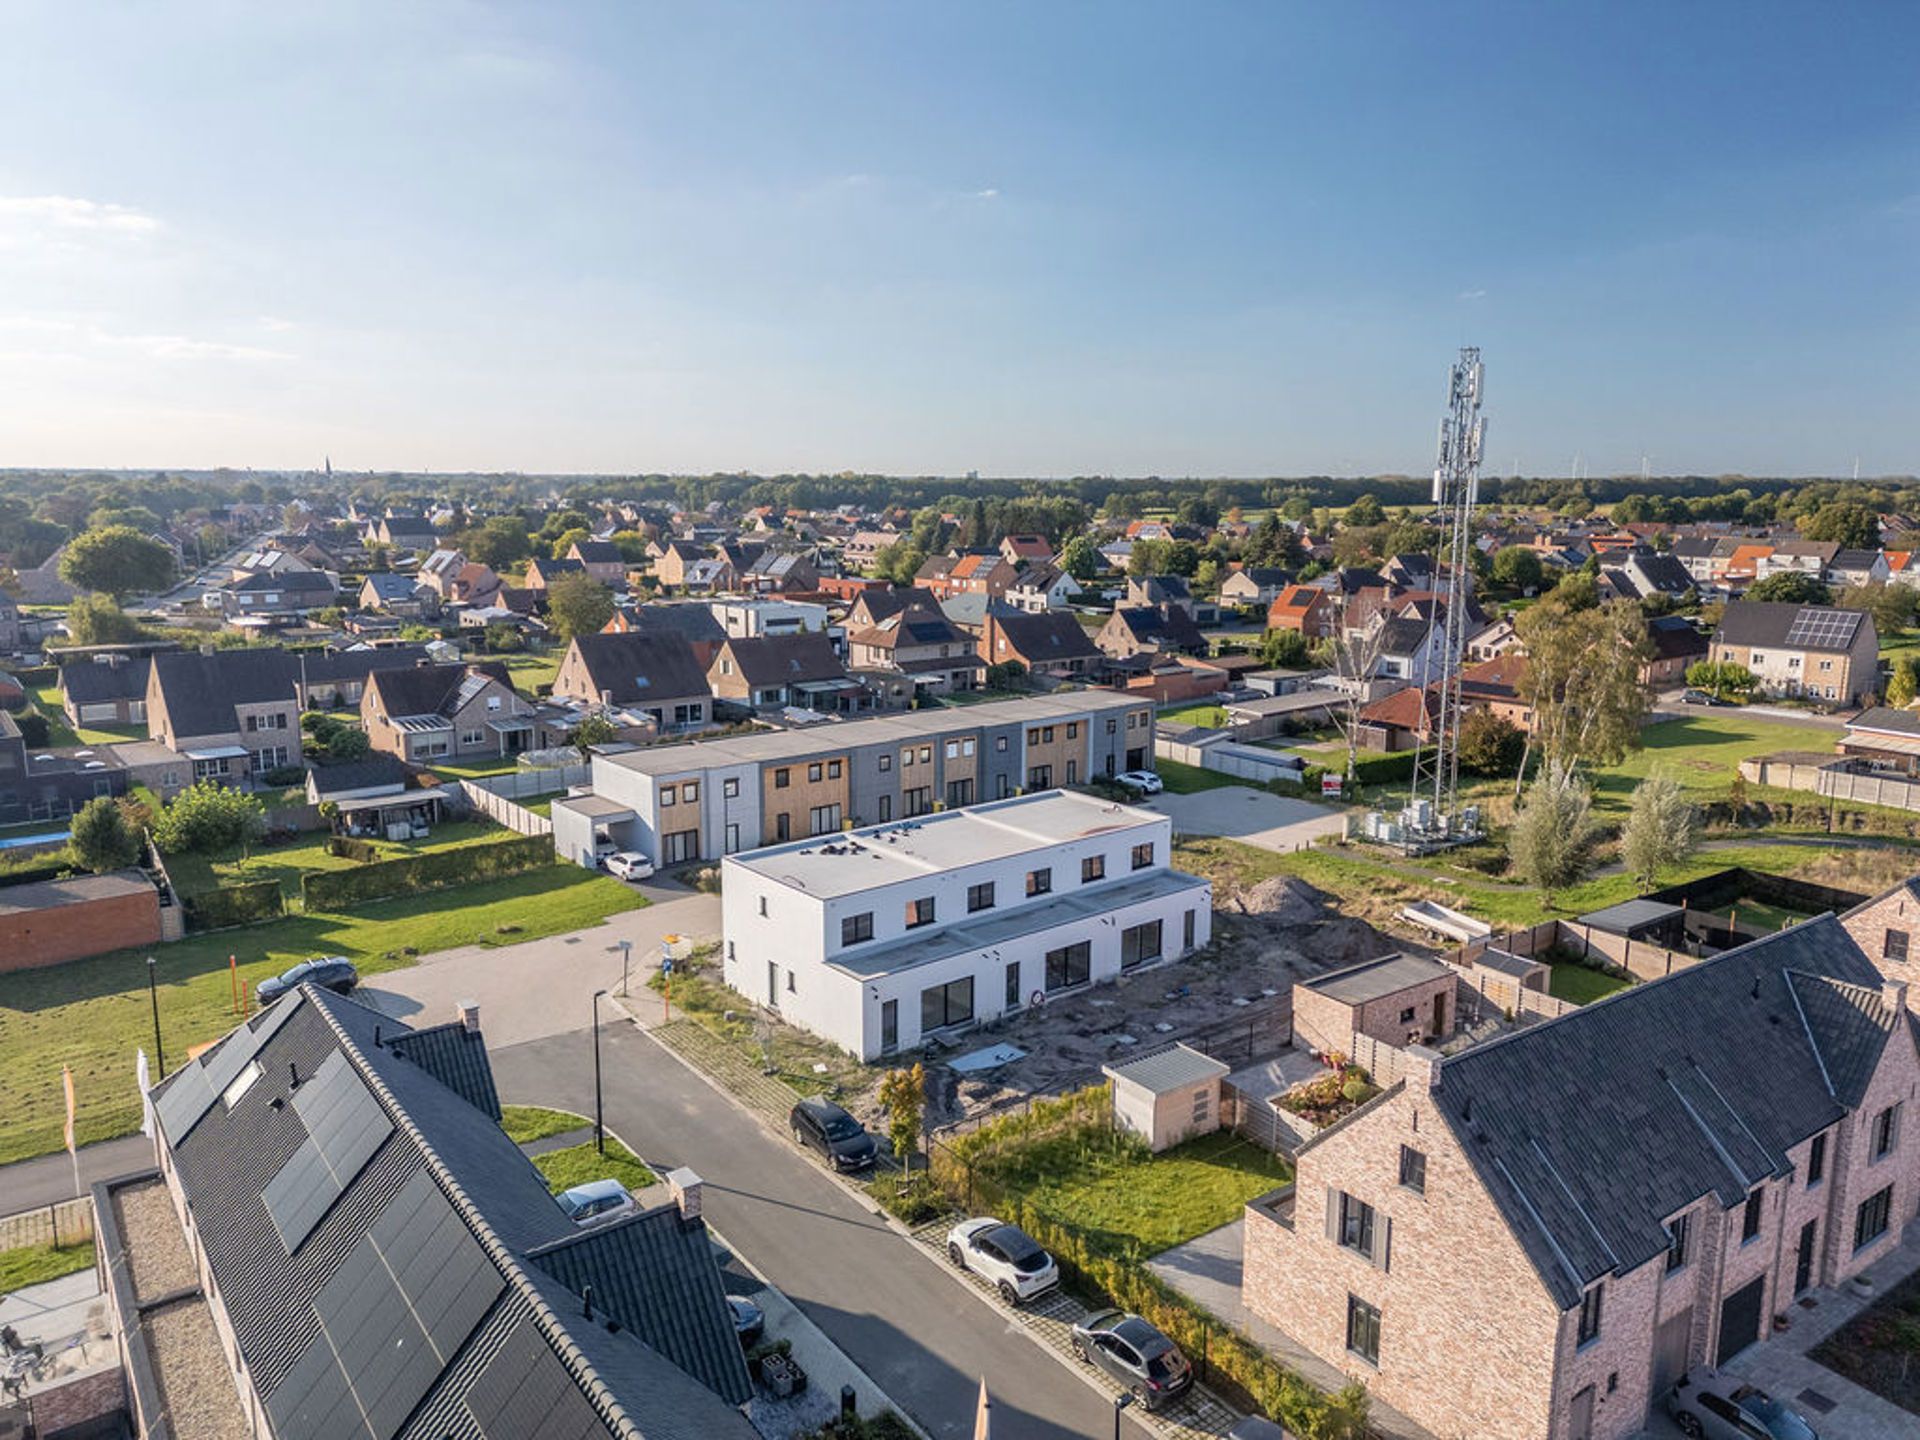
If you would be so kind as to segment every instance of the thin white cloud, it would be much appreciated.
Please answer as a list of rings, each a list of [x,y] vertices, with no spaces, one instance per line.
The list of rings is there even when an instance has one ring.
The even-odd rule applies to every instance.
[[[1488,291],[1483,288],[1461,291],[1458,298],[1464,301],[1478,300],[1487,297]]]
[[[37,196],[0,196],[0,229],[29,229],[41,231],[113,233],[127,235],[151,234],[160,228],[160,222],[154,217],[130,206],[59,195]]]
[[[1000,193],[997,188],[989,187],[972,192],[972,198],[979,200],[992,200],[998,198]]]

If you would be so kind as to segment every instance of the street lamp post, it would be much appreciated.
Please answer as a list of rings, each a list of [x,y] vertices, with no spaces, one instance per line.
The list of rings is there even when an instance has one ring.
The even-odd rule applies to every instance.
[[[1134,1396],[1129,1392],[1123,1392],[1114,1398],[1114,1440],[1121,1440],[1121,1414],[1124,1409],[1134,1403]]]
[[[148,955],[147,962],[157,1064],[160,1078],[164,1079],[167,1072],[162,1041],[160,1019],[157,998],[157,969],[155,957]]]
[[[601,1156],[605,1153],[601,1070],[600,1027],[598,1008],[599,1001],[607,992],[603,989],[594,991],[592,999],[595,1100],[595,1138],[596,1150]]]

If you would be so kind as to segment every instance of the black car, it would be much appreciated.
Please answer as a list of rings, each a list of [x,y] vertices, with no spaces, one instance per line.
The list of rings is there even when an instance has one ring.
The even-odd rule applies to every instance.
[[[794,1105],[790,1115],[790,1125],[795,1143],[818,1152],[834,1170],[853,1171],[871,1167],[878,1156],[875,1139],[842,1107],[817,1097],[809,1097]]]
[[[1177,1347],[1160,1330],[1140,1316],[1114,1309],[1096,1312],[1072,1327],[1071,1342],[1076,1357],[1107,1372],[1150,1410],[1156,1410],[1182,1396],[1193,1385],[1192,1367]]]
[[[263,1007],[303,983],[312,983],[333,992],[344,994],[356,987],[359,978],[356,967],[343,956],[326,956],[306,960],[273,977],[262,980],[256,985],[256,1000]]]

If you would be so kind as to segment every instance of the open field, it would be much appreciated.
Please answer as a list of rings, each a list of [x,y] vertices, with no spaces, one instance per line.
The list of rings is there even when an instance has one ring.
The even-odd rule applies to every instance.
[[[405,967],[415,956],[461,945],[514,943],[590,926],[647,902],[636,890],[578,867],[558,865],[477,886],[371,904],[351,913],[315,912],[242,929],[195,937],[153,948],[160,1020],[168,1066],[183,1063],[190,1047],[216,1038],[235,1024],[227,959],[233,954],[248,994],[256,981],[316,954],[346,954],[366,974]],[[9,1098],[0,1115],[0,1163],[57,1149],[61,1135],[61,1065],[72,1065],[76,1085],[78,1139],[83,1143],[130,1132],[140,1123],[135,1080],[135,1048],[154,1048],[154,1021],[147,988],[146,950],[140,948],[0,977],[0,1087]]]
[[[1596,809],[1603,813],[1624,811],[1637,782],[1655,771],[1669,775],[1700,799],[1724,798],[1741,761],[1755,756],[1790,750],[1833,752],[1839,732],[1830,727],[1796,725],[1743,715],[1734,709],[1715,709],[1649,726],[1642,731],[1643,748],[1628,755],[1619,765],[1596,769],[1592,775]]]
[[[182,855],[167,857],[167,870],[182,894],[199,894],[226,884],[276,879],[289,903],[299,899],[301,875],[311,871],[352,869],[362,862],[330,854],[327,834],[305,831],[290,843],[255,846],[245,859],[235,847],[210,856]],[[515,832],[486,820],[438,823],[426,840],[402,842],[372,841],[380,860],[515,840]]]

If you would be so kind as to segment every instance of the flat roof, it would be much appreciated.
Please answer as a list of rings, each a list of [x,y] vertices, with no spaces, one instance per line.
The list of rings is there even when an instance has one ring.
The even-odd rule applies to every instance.
[[[1633,899],[1579,916],[1576,923],[1592,926],[1611,933],[1626,934],[1634,930],[1660,923],[1683,913],[1682,906],[1644,899]]]
[[[605,797],[589,794],[580,796],[562,797],[551,802],[550,809],[564,808],[571,812],[596,819],[617,819],[636,818],[633,809]]]
[[[38,911],[60,906],[144,893],[154,894],[153,884],[138,870],[125,870],[105,874],[79,876],[17,885],[0,888],[0,914]]]
[[[1391,995],[1455,973],[1443,962],[1424,957],[1396,953],[1337,970],[1303,983],[1306,988],[1350,1004],[1357,1004]]]
[[[1146,700],[1113,692],[1086,690],[964,706],[912,711],[797,730],[760,732],[721,739],[651,747],[607,759],[622,768],[643,774],[668,775],[721,766],[824,755],[861,746],[914,741],[996,725],[1039,724],[1145,706]]]
[[[1145,878],[1095,885],[1036,903],[985,913],[978,918],[952,925],[930,927],[932,934],[915,934],[878,946],[860,946],[830,958],[826,963],[834,969],[863,980],[877,978],[950,957],[969,954],[1078,920],[1106,914],[1128,905],[1207,888],[1209,881],[1177,871],[1155,870]]]
[[[1155,812],[1077,792],[1054,790],[759,849],[729,858],[727,863],[820,899],[845,896],[990,860],[1050,849],[1070,841],[1166,823]]]
[[[1523,979],[1538,969],[1547,969],[1546,962],[1529,957],[1525,957],[1497,948],[1487,948],[1474,957],[1473,962],[1476,966]]]

